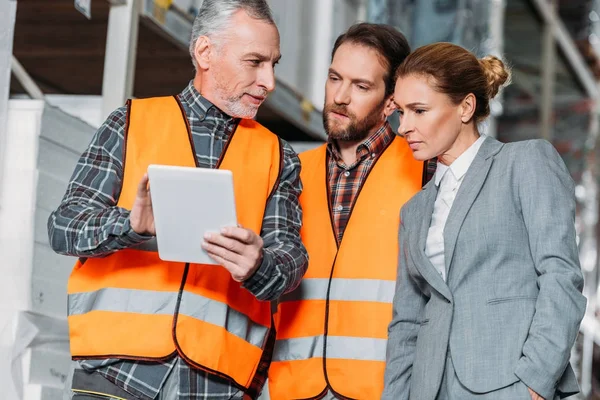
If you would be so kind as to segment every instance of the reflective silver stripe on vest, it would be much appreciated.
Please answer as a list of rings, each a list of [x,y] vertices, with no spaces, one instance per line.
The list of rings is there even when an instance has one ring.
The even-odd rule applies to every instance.
[[[261,348],[263,347],[268,331],[268,327],[258,324],[245,315],[229,307],[225,304],[196,294],[184,291],[180,308],[179,313],[188,316],[225,328],[230,333],[243,339],[249,343]]]
[[[115,288],[106,288],[95,291],[70,294],[68,296],[68,315],[80,315],[92,311],[100,311],[125,312],[143,314],[163,314],[174,315],[177,297],[178,293]]]
[[[387,339],[364,338],[340,336],[327,336],[327,359],[345,359],[367,361],[378,361],[385,362]],[[285,361],[304,360],[316,357],[323,358],[323,336],[308,337],[280,340],[276,341],[272,361]]]
[[[113,288],[105,288],[98,291],[68,294],[68,316],[81,315],[93,311],[105,311],[144,314],[151,315],[174,315],[178,292],[149,291],[144,290]],[[232,309],[225,304],[190,292],[183,292],[179,313],[199,320],[225,328],[228,332],[258,347],[262,348],[269,328],[256,323],[244,314]]]
[[[374,302],[392,303],[395,290],[395,281],[380,280],[374,279],[347,279],[333,278],[332,285],[329,297],[330,300],[353,301]],[[323,278],[304,278],[298,287],[292,292],[283,296],[280,301],[317,300],[327,300],[327,290],[329,279]]]
[[[321,358],[323,355],[323,344],[324,336],[314,336],[312,337],[308,337],[280,340],[276,341],[273,353],[272,361],[279,361],[302,360],[318,357]]]

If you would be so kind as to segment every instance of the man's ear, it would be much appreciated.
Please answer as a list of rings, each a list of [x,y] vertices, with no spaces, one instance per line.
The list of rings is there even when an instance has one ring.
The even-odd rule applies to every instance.
[[[206,36],[201,36],[197,39],[194,51],[194,56],[199,69],[205,70],[209,69],[211,58],[213,55],[214,50],[213,45],[210,39]]]
[[[397,108],[393,100],[393,95],[390,95],[385,101],[384,110],[384,114],[385,118],[388,118]]]

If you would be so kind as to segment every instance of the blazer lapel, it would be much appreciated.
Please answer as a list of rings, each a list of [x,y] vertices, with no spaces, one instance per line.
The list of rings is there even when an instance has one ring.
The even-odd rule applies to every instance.
[[[423,188],[425,197],[424,195],[423,207],[419,208],[422,213],[420,217],[421,223],[417,243],[419,250],[424,253],[428,232],[431,222],[434,206],[435,200],[437,196],[438,191],[438,187],[434,184],[434,178]]]
[[[412,248],[410,252],[413,256],[413,260],[416,267],[425,280],[437,291],[449,300],[452,300],[452,296],[448,287],[425,253],[425,249],[427,237],[432,217],[435,200],[437,195],[438,189],[434,182],[434,178],[423,188],[424,192],[423,205],[417,209],[421,212],[418,216],[421,222],[420,228],[417,236],[410,240],[412,244]]]
[[[493,162],[493,156],[499,152],[503,145],[502,143],[490,137],[486,138],[479,151],[468,170],[460,187],[448,217],[444,230],[444,245],[446,276],[448,276],[452,259],[454,252],[458,235],[461,227],[468,212],[480,191],[484,183]]]

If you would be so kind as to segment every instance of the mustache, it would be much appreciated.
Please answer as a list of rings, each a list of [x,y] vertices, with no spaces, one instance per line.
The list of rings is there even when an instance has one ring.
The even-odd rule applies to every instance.
[[[255,92],[245,92],[248,94],[255,97],[262,97],[266,98],[268,94],[268,91],[265,89]]]
[[[332,104],[325,107],[325,113],[328,114],[332,112],[333,112],[344,115],[351,118],[355,118],[355,116],[352,112],[347,109],[347,106],[343,105]]]

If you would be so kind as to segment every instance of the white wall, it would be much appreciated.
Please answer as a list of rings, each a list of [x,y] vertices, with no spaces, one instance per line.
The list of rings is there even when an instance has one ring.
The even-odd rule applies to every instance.
[[[3,390],[2,399],[48,400],[59,399],[70,362],[66,316],[66,283],[75,259],[56,255],[48,245],[46,222],[50,213],[59,204],[79,155],[87,146],[95,129],[84,122],[38,100],[10,100],[5,155],[1,168],[5,171],[0,190],[0,270],[3,278],[0,282],[0,386]]]

